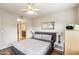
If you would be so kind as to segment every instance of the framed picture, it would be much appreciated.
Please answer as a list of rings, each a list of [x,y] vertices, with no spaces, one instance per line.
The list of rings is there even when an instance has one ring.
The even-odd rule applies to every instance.
[[[54,26],[55,22],[46,22],[42,23],[41,27],[43,28],[41,29],[54,29]]]

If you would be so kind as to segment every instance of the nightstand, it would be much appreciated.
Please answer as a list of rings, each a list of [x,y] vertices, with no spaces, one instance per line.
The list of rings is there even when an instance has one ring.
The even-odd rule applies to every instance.
[[[52,53],[55,53],[59,55],[63,55],[64,53],[64,45],[62,44],[58,44],[60,43],[55,42],[54,47],[54,52]]]

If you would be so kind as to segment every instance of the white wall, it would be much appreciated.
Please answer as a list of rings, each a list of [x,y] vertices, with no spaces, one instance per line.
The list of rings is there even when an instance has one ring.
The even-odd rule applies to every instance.
[[[17,18],[21,15],[18,15],[5,11],[0,10],[0,22],[1,20],[0,25],[1,25],[0,28],[0,39],[1,43],[0,41],[1,45],[0,43],[0,48],[4,47],[11,43],[15,41],[17,41]],[[30,32],[28,30],[32,28],[28,27],[32,25],[30,25],[31,23],[31,19],[30,18],[24,17],[25,21],[26,19],[28,24],[27,29],[28,33],[27,34]]]
[[[79,24],[79,6],[78,4],[77,11],[77,24]]]
[[[1,33],[1,15],[0,18],[0,44],[1,42],[1,36],[2,38]]]
[[[32,32],[31,34],[32,28],[32,19],[28,19],[27,22],[27,27],[26,32],[27,30],[26,36],[27,34],[27,39],[31,37],[32,37]]]
[[[76,9],[74,7],[73,9],[65,10],[58,13],[52,14],[48,14],[48,15],[37,18],[33,19],[32,23],[33,21],[32,26],[33,24],[33,29],[37,31],[40,30],[41,32],[42,28],[41,30],[41,24],[44,22],[53,21],[57,22],[55,24],[55,29],[53,30],[43,30],[46,31],[63,31],[66,24],[73,23],[77,22],[75,21],[76,19]]]

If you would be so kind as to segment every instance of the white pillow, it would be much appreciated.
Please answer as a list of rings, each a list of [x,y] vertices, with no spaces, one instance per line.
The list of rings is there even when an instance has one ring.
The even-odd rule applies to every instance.
[[[47,40],[51,41],[52,35],[48,35],[42,34],[41,37],[41,39]]]
[[[52,35],[48,35],[42,34],[36,34],[35,33],[34,38],[40,39],[47,40],[51,41]]]
[[[34,38],[41,39],[41,34],[36,34],[35,33]]]

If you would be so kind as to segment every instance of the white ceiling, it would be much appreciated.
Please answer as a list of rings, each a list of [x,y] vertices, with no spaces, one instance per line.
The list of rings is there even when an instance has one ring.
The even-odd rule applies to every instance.
[[[72,8],[77,6],[77,4],[73,3],[36,3],[32,6],[35,8],[37,8],[41,10],[36,12],[39,14],[36,16],[32,16],[28,15],[24,12],[23,12],[18,9],[22,9],[27,8],[27,3],[0,3],[0,8],[14,13],[27,16],[30,17],[37,17],[48,14],[57,12],[67,9]]]

